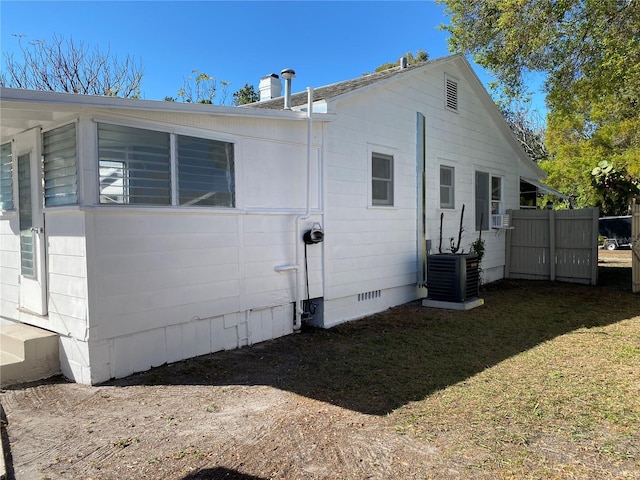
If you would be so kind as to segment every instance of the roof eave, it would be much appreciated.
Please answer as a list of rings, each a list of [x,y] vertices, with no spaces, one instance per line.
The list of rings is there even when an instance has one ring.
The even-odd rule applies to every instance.
[[[269,110],[247,109],[235,107],[204,104],[184,103],[111,97],[27,90],[0,87],[0,104],[11,104],[54,105],[83,108],[91,107],[98,108],[110,108],[126,110],[135,110],[222,116],[263,118],[290,120],[302,120],[307,118],[306,113],[293,110]]]

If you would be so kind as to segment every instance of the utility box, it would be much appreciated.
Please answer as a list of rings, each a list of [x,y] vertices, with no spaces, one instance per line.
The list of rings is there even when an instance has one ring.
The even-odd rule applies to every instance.
[[[435,254],[427,256],[427,277],[428,299],[446,302],[464,302],[479,296],[479,262],[477,254]]]

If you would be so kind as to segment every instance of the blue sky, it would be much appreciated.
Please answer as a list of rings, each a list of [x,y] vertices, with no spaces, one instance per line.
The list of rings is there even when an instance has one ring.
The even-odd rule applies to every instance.
[[[194,69],[230,83],[228,95],[249,83],[257,89],[260,78],[271,73],[278,73],[285,68],[293,68],[296,72],[292,91],[302,91],[308,86],[316,87],[360,76],[386,62],[395,62],[403,53],[426,49],[432,59],[449,54],[445,33],[437,27],[447,21],[442,6],[430,1],[163,1],[0,1],[0,48],[4,55],[18,50],[18,41],[14,34],[24,35],[22,42],[51,39],[54,34],[79,41],[123,57],[129,54],[140,60],[143,66],[142,98],[156,101],[175,94]],[[484,82],[491,79],[479,66],[473,67]]]

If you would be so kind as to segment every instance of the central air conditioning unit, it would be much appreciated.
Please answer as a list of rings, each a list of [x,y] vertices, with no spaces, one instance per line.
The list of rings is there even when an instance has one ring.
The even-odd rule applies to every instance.
[[[510,228],[510,214],[491,214],[491,228],[496,229],[506,229]]]
[[[479,296],[479,263],[477,254],[434,254],[427,257],[427,277],[428,299],[447,302],[464,302]]]

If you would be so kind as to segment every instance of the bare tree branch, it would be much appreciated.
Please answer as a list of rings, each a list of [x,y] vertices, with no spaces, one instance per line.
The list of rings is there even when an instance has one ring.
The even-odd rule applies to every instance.
[[[43,40],[30,41],[25,45],[22,41],[25,35],[15,35],[18,39],[22,60],[17,60],[14,55],[4,54],[5,69],[0,76],[0,85],[5,87],[73,93],[138,98],[143,72],[141,64],[128,54],[122,62],[116,56],[112,56],[109,48],[103,52],[97,47],[92,51],[82,42],[76,42],[72,39],[67,40],[54,34],[50,43]]]

